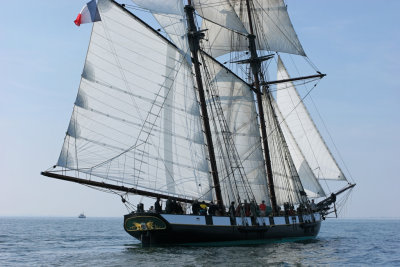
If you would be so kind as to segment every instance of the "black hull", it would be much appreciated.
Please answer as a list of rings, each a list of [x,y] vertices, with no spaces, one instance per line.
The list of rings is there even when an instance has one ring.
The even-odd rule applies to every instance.
[[[318,235],[320,228],[321,220],[310,220],[310,221],[279,225],[256,225],[252,226],[232,225],[201,225],[170,223],[165,218],[158,214],[135,214],[125,215],[124,229],[131,235],[142,242],[142,246],[152,246],[172,244],[181,245],[224,245],[247,244],[257,244],[271,242],[284,239],[293,240],[314,238]],[[134,220],[139,220],[144,218],[158,221],[158,227],[150,227],[146,229],[145,225],[140,229],[129,227],[130,222]],[[180,217],[186,215],[176,215]],[[201,218],[206,216],[197,216]]]

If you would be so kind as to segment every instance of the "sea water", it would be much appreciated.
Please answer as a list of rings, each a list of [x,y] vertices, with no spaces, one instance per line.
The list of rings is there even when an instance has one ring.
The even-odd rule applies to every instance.
[[[157,266],[261,266],[272,265],[285,266],[298,265],[313,266],[317,265],[358,266],[371,265],[400,266],[400,220],[349,220],[331,219],[323,222],[319,236],[312,240],[292,242],[278,242],[253,246],[209,247],[183,247],[179,246],[169,247],[141,248],[140,243],[123,230],[123,218],[36,218],[14,217],[0,217],[0,266]]]

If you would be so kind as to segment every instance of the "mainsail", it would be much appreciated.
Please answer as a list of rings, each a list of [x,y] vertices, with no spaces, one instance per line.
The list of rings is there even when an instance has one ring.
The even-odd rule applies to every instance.
[[[126,11],[113,1],[100,0],[98,6],[102,21],[93,24],[93,28],[79,90],[63,147],[57,165],[86,174],[90,177],[95,176],[136,187],[141,189],[180,195],[189,198],[211,199],[210,182],[208,164],[206,160],[200,114],[194,89],[190,63],[175,46],[143,22]]]

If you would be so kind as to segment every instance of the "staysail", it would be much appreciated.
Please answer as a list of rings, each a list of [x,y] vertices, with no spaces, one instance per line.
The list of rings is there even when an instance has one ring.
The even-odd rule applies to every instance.
[[[281,52],[305,56],[305,53],[290,20],[285,3],[281,0],[252,0],[251,11],[255,19],[255,24],[261,26],[256,29],[257,35],[257,49],[261,50]],[[229,19],[221,26],[221,22],[216,20],[211,17],[204,15],[205,20],[203,20],[202,29],[207,29],[206,34],[210,44],[209,53],[215,57],[234,51],[243,51],[248,50],[249,42],[248,44],[247,35],[242,32],[239,34],[233,30]],[[247,9],[245,1],[237,1],[229,0],[234,12],[240,19],[245,28],[249,33],[249,22],[247,14]],[[197,0],[198,11],[208,6],[208,1]],[[229,16],[234,18],[234,13]],[[226,7],[226,12],[229,12]]]
[[[206,160],[199,108],[194,89],[190,63],[179,49],[139,19],[113,1],[99,0],[98,6],[102,21],[94,23],[82,77],[72,116],[57,165],[70,170],[75,170],[89,178],[99,177],[106,180],[135,187],[139,189],[165,193],[191,198],[211,199],[211,190],[208,164]]]
[[[277,92],[276,99],[278,107],[295,140],[313,172],[318,179],[337,180],[346,180],[345,176],[336,162],[320,134],[301,99],[295,87],[292,82],[291,82],[277,84]],[[290,78],[280,58],[278,58],[278,80],[288,79]]]
[[[273,102],[273,106],[275,110],[278,120],[287,144],[294,164],[296,168],[302,184],[306,193],[308,197],[313,198],[324,197],[325,193],[310,167],[293,136],[293,135],[288,126],[274,100]]]

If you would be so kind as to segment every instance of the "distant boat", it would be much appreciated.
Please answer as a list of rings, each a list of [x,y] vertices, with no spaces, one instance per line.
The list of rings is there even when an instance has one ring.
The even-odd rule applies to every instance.
[[[78,217],[79,218],[84,219],[87,217],[83,214],[85,213],[81,213]]]

